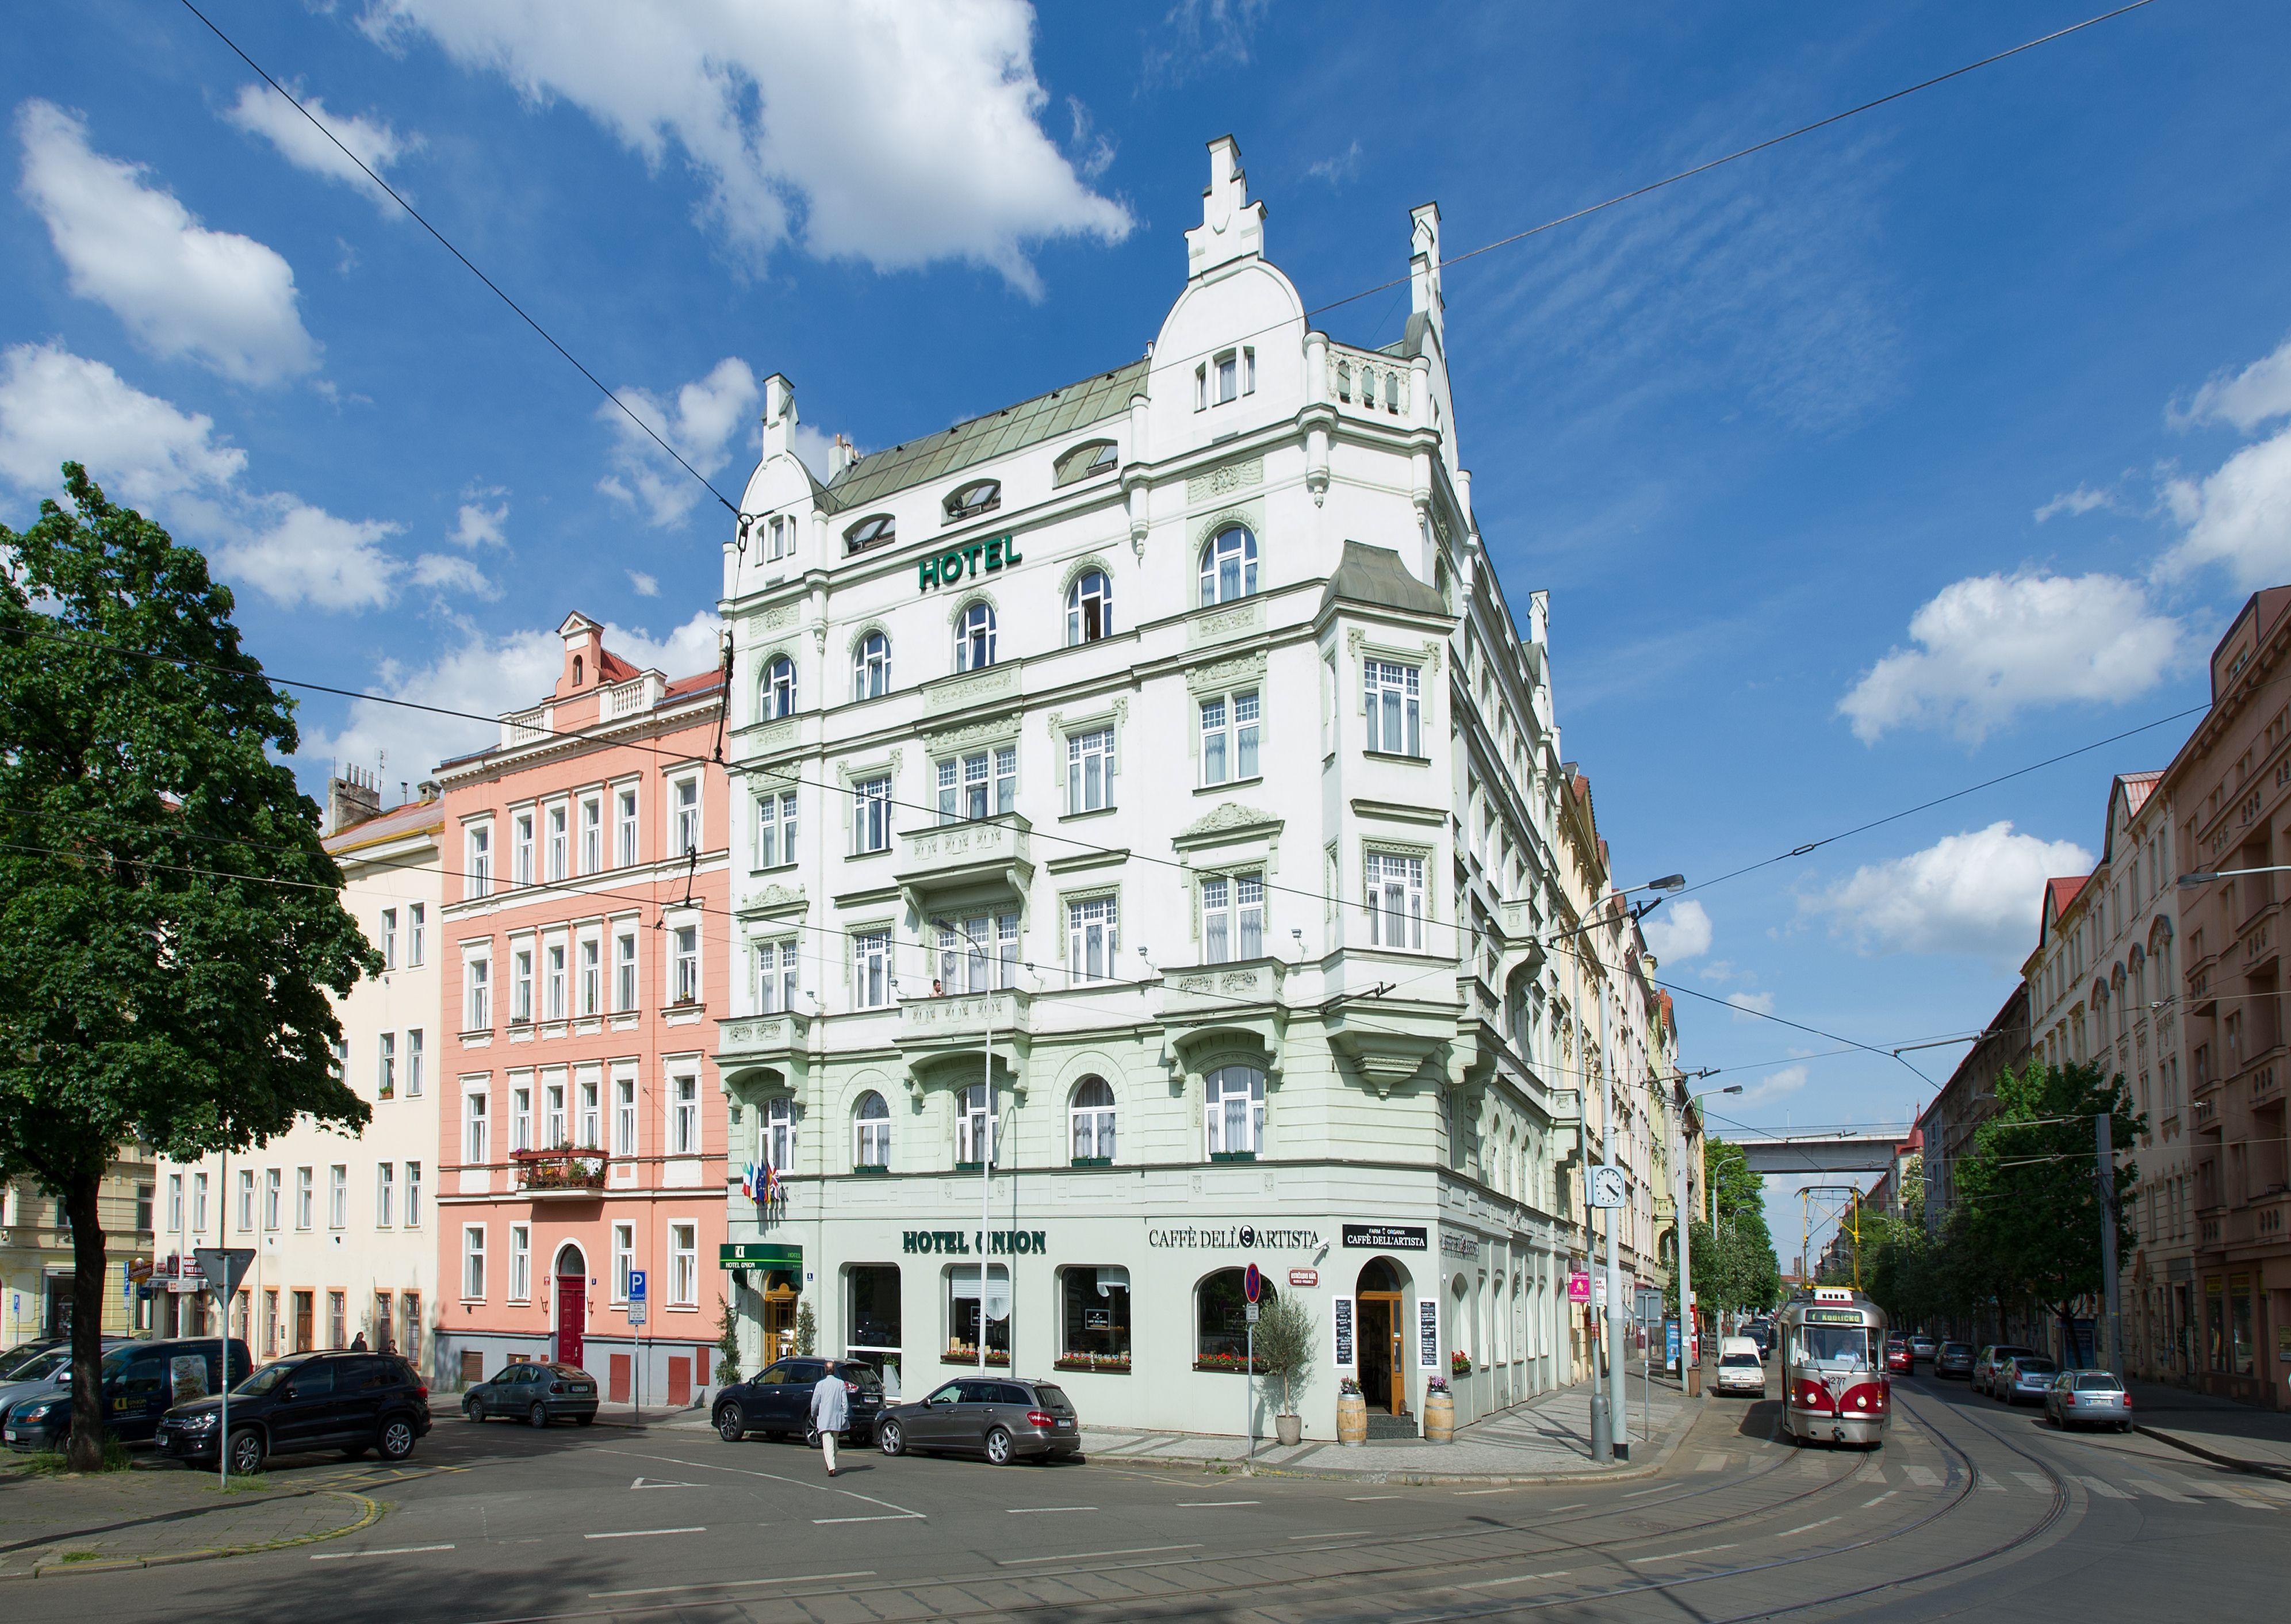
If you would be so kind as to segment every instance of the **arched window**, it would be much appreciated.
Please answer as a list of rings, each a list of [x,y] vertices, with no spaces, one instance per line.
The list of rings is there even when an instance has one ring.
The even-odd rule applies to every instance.
[[[1113,470],[1118,464],[1118,453],[1115,442],[1106,440],[1089,443],[1074,447],[1060,456],[1054,466],[1054,486],[1059,486]]]
[[[982,1148],[991,1156],[1000,1135],[990,1130],[986,1117],[987,1090],[984,1084],[973,1084],[963,1090],[958,1126],[957,1162],[976,1166],[981,1159]],[[1009,1102],[1008,1089],[997,1089],[994,1101],[998,1110]]]
[[[1200,603],[1204,607],[1234,600],[1256,593],[1258,550],[1254,535],[1243,527],[1234,526],[1223,530],[1208,543],[1202,555],[1200,579]]]
[[[1112,633],[1112,591],[1109,578],[1101,571],[1090,570],[1078,577],[1068,592],[1066,609],[1066,640],[1069,647],[1099,639]]]
[[[1084,1078],[1074,1089],[1070,1107],[1072,1157],[1077,1163],[1095,1162],[1110,1163],[1115,1155],[1116,1113],[1114,1096],[1107,1081],[1094,1074]]]
[[[766,1154],[768,1166],[784,1171],[792,1167],[797,1154],[797,1135],[794,1106],[791,1099],[782,1096],[768,1102],[766,1115]]]
[[[1197,1368],[1239,1370],[1244,1369],[1248,1348],[1248,1320],[1243,1270],[1234,1268],[1218,1271],[1205,1277],[1197,1289]],[[1260,1306],[1275,1299],[1276,1294],[1269,1281],[1260,1286]]]
[[[796,706],[796,673],[792,659],[784,655],[774,657],[767,667],[762,689],[762,720],[778,720],[792,715]]]
[[[996,510],[1000,507],[1000,481],[992,479],[982,479],[965,484],[949,495],[945,502],[945,510],[949,520],[960,520]]]
[[[982,670],[994,663],[996,656],[996,617],[992,605],[977,601],[964,611],[958,623],[956,662],[958,672]]]
[[[896,520],[894,515],[884,513],[866,517],[846,530],[845,538],[847,553],[855,553],[878,546],[890,543],[896,540]]]
[[[1208,1150],[1211,1156],[1253,1156],[1260,1150],[1264,1126],[1265,1074],[1255,1067],[1234,1064],[1210,1073],[1206,1080]]]
[[[879,631],[868,633],[854,648],[854,700],[865,700],[881,696],[889,691],[890,661],[888,636]]]
[[[572,672],[572,686],[576,687],[582,685],[583,679],[583,656],[576,655],[573,657]]]
[[[890,1111],[881,1094],[872,1089],[861,1096],[854,1118],[854,1167],[888,1169],[890,1151]]]

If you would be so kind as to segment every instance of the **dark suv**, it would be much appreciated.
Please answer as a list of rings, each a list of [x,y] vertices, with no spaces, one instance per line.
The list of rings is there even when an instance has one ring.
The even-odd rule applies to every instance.
[[[106,1351],[100,1364],[100,1400],[106,1433],[126,1444],[152,1441],[164,1416],[173,1407],[218,1390],[223,1376],[223,1346],[214,1338],[132,1341]],[[60,1449],[71,1426],[72,1393],[68,1382],[59,1385],[53,1396],[20,1399],[11,1410],[4,1429],[6,1444],[17,1451]],[[233,1379],[244,1378],[252,1362],[245,1341],[233,1338],[229,1344],[229,1375]]]
[[[748,1432],[760,1431],[775,1440],[809,1433],[813,1389],[831,1366],[846,1386],[848,1420],[840,1438],[863,1444],[872,1441],[884,1401],[880,1378],[872,1367],[860,1363],[795,1356],[777,1362],[753,1379],[722,1389],[712,1412],[716,1430],[726,1442],[737,1442]]]
[[[405,1459],[431,1425],[427,1387],[406,1360],[390,1354],[316,1353],[287,1356],[265,1366],[231,1390],[229,1418],[229,1470],[239,1475],[258,1472],[268,1456],[336,1450],[354,1459],[374,1449],[390,1462]],[[221,1421],[221,1399],[211,1396],[172,1408],[159,1424],[155,1442],[162,1453],[192,1461],[215,1459]]]

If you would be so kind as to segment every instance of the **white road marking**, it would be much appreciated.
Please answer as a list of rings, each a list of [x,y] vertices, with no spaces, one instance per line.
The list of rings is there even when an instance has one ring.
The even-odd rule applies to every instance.
[[[453,1544],[447,1543],[400,1548],[356,1550],[314,1555],[310,1559],[316,1561],[342,1560],[365,1557],[453,1550],[457,1548]]]
[[[1397,1495],[1385,1494],[1345,1497],[1348,1502],[1379,1501],[1397,1499],[1404,1497]]]
[[[1547,1513],[1555,1513],[1586,1508],[1588,1503],[1572,1503],[1566,1505],[1546,1508]]]
[[[1261,1501],[1255,1499],[1226,1500],[1198,1502],[1177,1502],[1179,1508],[1213,1508],[1258,1505]]]
[[[2197,1503],[2192,1498],[2153,1479],[2134,1476],[2129,1480],[2134,1487],[2161,1499],[2184,1504]]]
[[[1863,1503],[1862,1508],[1873,1507],[1899,1492],[1899,1490],[1888,1490]]]
[[[663,1489],[694,1489],[703,1486],[695,1483],[659,1480],[648,1480],[642,1476],[638,1476],[630,1486],[631,1490]]]
[[[1975,1474],[1974,1485],[1978,1491],[2002,1492],[2005,1491],[2002,1484],[1986,1472],[1980,1472]]]
[[[1904,1466],[1903,1470],[1913,1486],[1930,1488],[1940,1486],[1941,1479],[1933,1469],[1920,1465],[1910,1464]]]
[[[2079,1480],[2092,1491],[2105,1498],[2126,1499],[2133,1497],[2102,1479],[2087,1475],[2078,1475]]]
[[[658,1535],[698,1533],[706,1532],[705,1528],[695,1526],[590,1533],[583,1537],[589,1540],[609,1540],[635,1537],[650,1537]]]
[[[1785,1539],[1811,1531],[1838,1520],[1836,1516],[1826,1518],[1785,1532],[1774,1537],[1780,1539]]]
[[[1027,1565],[1118,1556],[1165,1553],[1204,1548],[1200,1542],[1144,1548],[1129,1548],[1017,1559],[997,1559],[996,1565]]]
[[[1701,1456],[1695,1469],[1699,1472],[1722,1472],[1727,1465],[1727,1457],[1722,1452],[1705,1452]]]
[[[2027,1487],[2036,1491],[2050,1493],[2054,1486],[2046,1478],[2038,1473],[2016,1470],[2013,1475]]]
[[[896,1513],[812,1519],[815,1525],[841,1524],[899,1520],[925,1520],[923,1514],[912,1512]]]
[[[1006,1507],[1007,1515],[1024,1515],[1097,1512],[1099,1507],[1084,1506],[1063,1507]]]
[[[1335,1538],[1368,1537],[1379,1532],[1371,1530],[1355,1530],[1352,1531],[1330,1531],[1315,1533],[1292,1535],[1286,1537],[1291,1540],[1298,1540]]]
[[[1517,1575],[1507,1578],[1481,1581],[1453,1587],[1464,1589],[1491,1588],[1507,1585],[1565,1577],[1570,1571],[1562,1570],[1545,1572]]]
[[[1689,1557],[1738,1548],[1735,1541],[1676,1552],[1652,1555],[1638,1559],[1643,1562],[1653,1562]]]
[[[1670,1485],[1658,1484],[1644,1489],[1628,1492],[1620,1498],[1637,1498],[1644,1495],[1660,1491]]]
[[[875,1571],[864,1570],[726,1581],[701,1582],[686,1585],[654,1587],[589,1593],[588,1599],[606,1599],[738,1588],[845,1580],[873,1576]]]
[[[606,1449],[596,1452],[618,1453],[631,1458],[655,1459],[691,1468],[716,1470],[760,1477],[815,1491],[837,1493],[880,1506],[905,1515],[920,1517],[923,1515],[854,1491],[833,1488],[826,1483],[786,1476],[783,1475],[707,1461],[695,1461],[623,1450]]]
[[[1457,1491],[1452,1492],[1459,1496],[1470,1496],[1500,1494],[1518,1491],[1523,1485],[1512,1485],[1503,1487],[1470,1491]]]

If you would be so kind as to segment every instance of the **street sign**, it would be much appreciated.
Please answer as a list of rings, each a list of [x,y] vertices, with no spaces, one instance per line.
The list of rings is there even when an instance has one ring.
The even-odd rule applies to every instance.
[[[1253,1320],[1256,1316],[1253,1311],[1254,1306],[1258,1301],[1262,1288],[1262,1276],[1258,1266],[1252,1261],[1247,1266],[1244,1274],[1244,1295],[1252,1310],[1250,1318]]]
[[[639,1298],[631,1299],[628,1306],[627,1315],[629,1323],[633,1326],[646,1324],[647,1305],[644,1299]]]
[[[197,1248],[193,1252],[198,1275],[205,1282],[205,1289],[226,1299],[235,1291],[251,1266],[255,1255],[253,1248]]]
[[[1591,1169],[1589,1204],[1596,1209],[1619,1209],[1626,1204],[1626,1175],[1621,1168],[1612,1166],[1597,1166]]]
[[[1290,1286],[1296,1288],[1311,1288],[1318,1286],[1319,1279],[1316,1268],[1292,1268],[1288,1271],[1288,1281]],[[2291,1354],[2286,1356],[2291,1360]]]
[[[647,1271],[632,1269],[628,1273],[628,1287],[627,1295],[631,1305],[640,1304],[647,1299]]]
[[[1260,1305],[1255,1302],[1250,1302],[1244,1305],[1245,1323],[1252,1325],[1258,1322],[1260,1314]]]

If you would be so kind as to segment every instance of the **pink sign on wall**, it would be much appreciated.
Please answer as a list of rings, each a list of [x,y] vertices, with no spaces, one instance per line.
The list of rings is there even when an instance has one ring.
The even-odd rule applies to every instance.
[[[1578,1271],[1571,1273],[1568,1278],[1568,1298],[1572,1304],[1585,1304],[1590,1302],[1592,1296],[1591,1278],[1588,1272]]]

